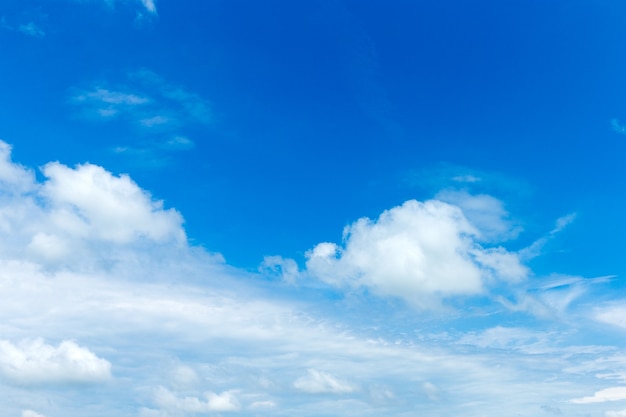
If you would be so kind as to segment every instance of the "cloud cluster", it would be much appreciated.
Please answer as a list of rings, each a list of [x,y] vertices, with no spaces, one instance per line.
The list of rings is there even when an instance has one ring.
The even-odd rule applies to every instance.
[[[43,165],[41,181],[28,169],[11,161],[10,146],[0,141],[0,302],[0,397],[10,399],[0,405],[0,414],[36,417],[40,415],[79,417],[90,404],[115,398],[118,409],[103,409],[100,415],[126,414],[144,417],[181,417],[190,415],[239,413],[249,410],[259,416],[293,415],[316,416],[321,408],[330,414],[373,415],[403,415],[415,409],[415,397],[420,398],[420,412],[430,415],[462,414],[471,417],[496,414],[505,406],[513,410],[535,410],[559,400],[565,414],[583,405],[603,412],[604,399],[621,397],[621,390],[604,390],[583,398],[580,393],[594,393],[578,377],[564,385],[568,376],[626,371],[619,355],[607,360],[605,347],[558,346],[562,337],[524,325],[516,314],[516,327],[497,326],[473,331],[437,333],[430,314],[391,306],[372,297],[343,303],[299,285],[304,274],[344,289],[365,288],[381,296],[401,297],[425,308],[452,296],[466,296],[488,291],[501,284],[525,286],[528,271],[516,254],[492,243],[508,235],[493,221],[512,225],[498,200],[484,197],[453,203],[439,200],[411,201],[386,211],[376,220],[361,219],[347,227],[343,244],[322,243],[309,252],[306,270],[300,271],[294,260],[268,256],[261,270],[287,277],[293,285],[285,286],[224,265],[199,248],[187,245],[180,214],[155,200],[127,176],[112,174],[90,163],[72,168],[56,162]],[[591,283],[579,277],[560,277],[536,283],[537,291],[556,293],[561,288],[583,288]],[[470,201],[487,211],[486,217],[464,214]],[[488,320],[497,322],[498,314],[510,318],[498,303]],[[620,310],[597,310],[606,313],[616,321]],[[537,388],[530,399],[523,388],[531,384]],[[89,392],[92,383],[114,380]],[[483,313],[466,310],[466,321]],[[54,388],[70,382],[72,390]]]
[[[111,363],[104,359],[99,358],[93,353],[87,349],[78,345],[73,341],[63,341],[57,347],[47,344],[41,339],[31,340],[24,340],[16,345],[6,340],[0,340],[0,373],[11,381],[22,384],[29,384],[69,382],[98,382],[111,378]]]
[[[306,265],[308,273],[330,284],[342,287],[367,287],[379,295],[401,297],[421,307],[430,307],[439,297],[481,294],[489,284],[500,281],[517,282],[527,277],[528,270],[520,261],[519,256],[501,247],[485,247],[480,244],[481,230],[470,222],[459,207],[437,200],[422,202],[412,200],[384,212],[374,221],[368,218],[360,219],[344,229],[344,241],[342,246],[330,242],[320,243],[308,252]]]

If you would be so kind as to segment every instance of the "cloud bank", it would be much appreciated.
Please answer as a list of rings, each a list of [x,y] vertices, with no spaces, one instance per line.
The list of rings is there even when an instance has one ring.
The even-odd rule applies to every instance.
[[[320,408],[335,415],[404,415],[415,408],[415,398],[420,398],[419,411],[429,415],[461,414],[471,417],[499,414],[503,407],[535,413],[558,401],[563,414],[591,406],[602,413],[607,399],[622,398],[620,389],[597,391],[594,374],[625,371],[619,350],[611,346],[575,346],[566,340],[567,331],[547,331],[533,320],[519,322],[519,313],[487,299],[483,310],[465,309],[463,320],[477,320],[479,328],[470,331],[425,309],[448,303],[449,299],[534,288],[536,299],[572,302],[583,297],[592,280],[570,277],[536,280],[517,254],[498,244],[511,236],[502,225],[514,227],[501,203],[492,197],[461,195],[458,205],[440,200],[410,201],[382,213],[377,219],[362,218],[346,227],[342,244],[324,242],[310,250],[302,270],[294,260],[277,256],[265,258],[259,273],[238,270],[225,264],[222,258],[187,243],[181,214],[150,195],[126,175],[116,175],[91,163],[70,167],[56,161],[43,165],[39,179],[32,170],[11,161],[11,146],[0,141],[0,349],[0,397],[10,399],[0,405],[0,415],[79,417],[95,403],[105,404],[115,397],[116,407],[90,408],[93,416],[130,415],[161,417],[252,412],[257,416],[319,415]],[[326,285],[351,293],[359,288],[371,293],[363,297],[325,297]],[[621,310],[597,309],[591,319],[617,323]],[[400,298],[421,309],[384,304],[390,298]],[[513,317],[516,326],[489,325]],[[266,279],[266,274],[281,275],[290,283]],[[530,385],[536,388],[531,399],[523,388]]]

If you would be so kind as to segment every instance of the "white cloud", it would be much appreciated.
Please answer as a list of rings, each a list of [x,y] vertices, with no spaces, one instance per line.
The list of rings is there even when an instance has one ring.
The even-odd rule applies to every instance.
[[[157,10],[155,0],[73,0],[79,2],[102,3],[106,6],[112,8],[117,3],[130,3],[135,4],[140,7],[151,15],[157,15]]]
[[[266,256],[259,268],[260,272],[272,275],[276,275],[286,282],[290,283],[294,283],[299,275],[298,264],[292,259],[287,259],[280,256]]]
[[[81,165],[71,168],[56,162],[45,165],[42,170],[45,178],[42,182],[37,181],[31,171],[11,161],[9,145],[0,141],[0,230],[4,236],[0,241],[0,259],[26,259],[50,266],[85,265],[89,263],[126,256],[119,245],[157,245],[173,244],[184,248],[186,241],[182,216],[174,209],[164,209],[162,201],[155,200],[126,175],[115,176],[98,166],[89,164]]]
[[[432,383],[430,382],[424,382],[422,385],[422,389],[427,397],[432,401],[439,401],[441,396],[441,393],[439,388]]]
[[[553,402],[563,404],[565,416],[575,405],[567,401],[596,388],[578,374],[593,375],[600,366],[604,372],[626,373],[626,362],[616,353],[614,361],[608,362],[602,352],[621,352],[621,347],[557,348],[563,338],[543,337],[548,345],[538,356],[517,347],[533,343],[532,336],[510,330],[477,333],[472,345],[461,345],[453,333],[439,339],[428,333],[448,323],[383,300],[329,299],[323,290],[281,285],[261,279],[260,275],[225,266],[220,259],[175,239],[183,231],[179,216],[172,216],[164,238],[145,224],[158,224],[167,211],[127,176],[115,176],[96,166],[82,165],[72,168],[55,163],[45,166],[41,182],[28,170],[12,162],[7,144],[0,166],[0,334],[32,365],[22,366],[21,383],[3,373],[0,382],[0,415],[14,415],[26,407],[68,417],[82,417],[92,404],[102,404],[96,414],[153,417],[180,417],[197,413],[218,414],[249,409],[252,414],[317,416],[320,409],[335,415],[400,415],[416,411],[415,396],[421,397],[418,411],[425,415],[493,416],[504,408],[523,413]],[[349,228],[343,248],[329,242],[315,247],[316,254],[341,264],[341,268],[354,268],[356,254],[377,255],[384,264],[386,244],[401,251],[415,247],[427,254],[432,271],[449,256],[458,256],[479,272],[479,290],[500,279],[507,281],[506,250],[481,247],[473,226],[458,207],[440,202],[411,203],[388,211],[382,218]],[[83,366],[91,352],[92,369],[107,363],[116,371],[114,383],[68,390],[55,384],[98,379]],[[487,312],[464,309],[465,315],[450,328],[469,322],[475,327],[513,317],[498,305],[487,305]],[[49,340],[74,340],[76,356],[63,352],[62,344],[46,347],[54,353],[47,359],[29,342],[14,342],[39,336]],[[449,295],[457,277],[443,284],[434,281],[417,288],[426,299]],[[273,258],[266,264],[297,273],[297,266],[283,258]],[[33,388],[25,383],[43,379],[43,368],[50,386]],[[116,220],[92,205],[92,199],[116,214]],[[572,320],[572,333],[585,330]],[[501,346],[509,349],[504,353],[485,348]],[[560,288],[563,280],[542,284]],[[523,394],[530,383],[536,388],[530,395]],[[445,250],[450,241],[459,252]],[[514,315],[514,323],[522,322],[524,315]],[[72,188],[77,195],[67,195],[63,188]],[[490,301],[482,298],[478,310]],[[341,275],[339,285],[349,285]],[[371,282],[384,287],[383,279]],[[111,375],[101,371],[102,381]]]
[[[605,416],[608,417],[626,417],[626,409],[618,411],[609,411],[605,412]]]
[[[163,387],[159,387],[155,394],[155,403],[160,407],[168,411],[191,413],[225,412],[234,411],[239,411],[241,407],[233,391],[226,391],[220,394],[209,392],[204,394],[205,399],[189,396],[180,398],[170,391]]]
[[[457,206],[462,210],[464,215],[472,225],[476,228],[477,234],[477,238],[482,241],[495,242],[508,240],[516,237],[521,231],[520,226],[515,226],[509,218],[509,215],[501,201],[489,195],[484,194],[472,195],[465,191],[451,190],[445,190],[436,195],[435,199]]]
[[[117,91],[100,87],[96,87],[89,91],[82,91],[72,97],[73,103],[83,105],[88,112],[92,112],[102,118],[109,119],[126,114],[131,114],[142,111],[137,109],[138,106],[144,107],[151,102],[150,98],[138,94],[125,91]]]
[[[170,139],[166,141],[163,145],[164,148],[170,150],[186,150],[193,149],[195,146],[194,142],[186,137],[182,136],[175,136]]]
[[[11,160],[11,154],[12,146],[0,140],[0,186],[4,192],[7,192],[11,194],[20,194],[35,190],[35,178],[32,171],[18,164],[13,163]]]
[[[74,224],[73,228],[79,233],[86,233],[95,238],[120,243],[127,243],[143,235],[157,242],[171,239],[185,241],[184,233],[181,227],[182,219],[179,213],[172,209],[164,210],[162,201],[153,201],[149,195],[138,187],[127,175],[114,176],[99,166],[88,164],[80,165],[73,169],[58,163],[49,163],[42,170],[48,180],[42,188],[42,195],[46,197],[55,208],[55,215],[64,216],[73,213],[69,220]],[[68,220],[57,217],[61,223]]]
[[[537,343],[541,339],[546,337],[546,335],[523,328],[517,328],[496,326],[477,333],[468,333],[461,338],[458,343],[478,346],[482,348],[488,347],[493,348],[519,348]]]
[[[182,387],[192,387],[196,385],[200,382],[200,379],[195,371],[191,367],[181,365],[181,366],[176,367],[172,373],[171,378],[172,382],[175,386]]]
[[[313,369],[309,369],[308,374],[297,379],[293,384],[296,389],[304,392],[317,394],[318,393],[328,393],[339,394],[350,393],[356,391],[357,387],[344,381],[338,379],[331,374]]]
[[[153,14],[156,14],[157,12],[155,2],[154,0],[141,0],[141,2],[147,11]]]
[[[561,232],[574,222],[577,216],[576,213],[571,213],[557,219],[554,228],[546,235],[536,240],[530,245],[519,252],[522,258],[528,260],[536,257],[540,255],[544,247],[549,241],[553,239]]]
[[[573,404],[581,404],[600,403],[612,401],[626,400],[626,386],[621,386],[617,387],[613,387],[605,389],[598,391],[592,396],[584,397],[570,400]]]
[[[97,382],[109,379],[111,375],[111,364],[107,361],[97,357],[94,353],[72,341],[63,341],[56,347],[47,344],[41,339],[31,340],[24,340],[16,345],[6,340],[0,340],[0,372],[9,379],[15,382],[25,384],[55,382]]]
[[[593,316],[597,321],[601,322],[625,329],[626,329],[626,308],[623,304],[623,301],[607,306],[596,309]]]
[[[23,410],[22,412],[22,416],[20,417],[45,417],[44,415],[31,410]]]
[[[252,403],[249,407],[251,409],[263,409],[274,408],[276,407],[276,403],[272,401],[268,400],[264,400],[266,401],[257,401]]]
[[[344,247],[331,243],[321,243],[307,253],[307,272],[316,277],[335,286],[367,287],[382,295],[401,297],[421,307],[432,307],[440,296],[480,294],[487,284],[498,280],[514,282],[524,279],[528,269],[520,263],[517,255],[500,247],[484,248],[477,242],[479,232],[467,219],[460,208],[437,200],[422,202],[411,200],[402,205],[383,212],[376,221],[363,218],[344,229]]]
[[[476,183],[481,181],[481,178],[473,175],[467,174],[469,175],[459,175],[452,178],[452,180],[456,182],[467,183]]]

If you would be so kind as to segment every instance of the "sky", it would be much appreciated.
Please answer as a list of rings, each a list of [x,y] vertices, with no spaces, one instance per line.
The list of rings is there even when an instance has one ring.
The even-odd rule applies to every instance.
[[[9,417],[374,416],[535,416],[625,417],[626,413],[626,275],[623,238],[626,233],[626,6],[622,1],[288,0],[0,0],[0,405],[0,415]]]

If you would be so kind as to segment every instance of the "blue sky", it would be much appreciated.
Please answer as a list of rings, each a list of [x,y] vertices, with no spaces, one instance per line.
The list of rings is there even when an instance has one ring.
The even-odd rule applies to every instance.
[[[626,136],[626,6],[618,1],[320,1],[4,0],[0,4],[0,299],[0,415],[21,417],[128,416],[144,417],[229,416],[501,416],[503,408],[510,416],[626,416],[626,304],[623,255]]]

